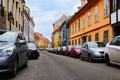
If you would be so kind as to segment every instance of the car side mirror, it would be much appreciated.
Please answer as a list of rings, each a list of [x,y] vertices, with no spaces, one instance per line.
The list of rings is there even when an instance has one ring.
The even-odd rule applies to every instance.
[[[88,46],[85,46],[86,49],[88,49]]]
[[[26,41],[24,40],[20,40],[19,43],[21,45],[26,44]]]

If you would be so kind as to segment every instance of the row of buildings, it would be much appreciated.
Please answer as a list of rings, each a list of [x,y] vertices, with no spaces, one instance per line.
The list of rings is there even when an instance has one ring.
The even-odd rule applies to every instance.
[[[120,2],[117,0],[81,0],[81,7],[78,7],[78,11],[73,15],[72,16],[68,16],[64,15],[57,20],[53,25],[54,30],[52,34],[52,46],[55,47],[61,46],[74,45],[83,44],[84,42],[91,41],[100,41],[106,43],[114,37],[120,35]],[[62,19],[63,18],[65,19]]]
[[[4,30],[15,31],[23,32],[23,33],[25,36],[27,41],[34,41],[34,29],[35,25],[33,19],[30,15],[30,11],[29,6],[28,8],[25,4],[25,0],[0,0],[0,30]]]
[[[29,41],[32,42],[36,42],[36,45],[42,47],[40,48],[44,48],[48,47],[49,42],[50,43],[48,39],[47,39],[41,34],[37,32],[37,33],[34,32],[35,24],[33,19],[30,15],[30,9],[27,5],[26,7],[25,0],[0,0],[0,30],[16,31],[21,32],[25,35],[26,40],[29,42]]]
[[[34,35],[36,45],[40,47],[41,48],[46,48],[51,47],[51,42],[45,37],[40,33],[39,32],[35,32]]]

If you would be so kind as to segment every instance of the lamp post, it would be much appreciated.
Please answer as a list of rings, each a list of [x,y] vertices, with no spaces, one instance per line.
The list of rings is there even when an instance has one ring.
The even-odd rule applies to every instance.
[[[8,19],[10,23],[9,29],[11,32],[11,24],[14,18],[13,17],[13,13],[10,11],[8,14]]]

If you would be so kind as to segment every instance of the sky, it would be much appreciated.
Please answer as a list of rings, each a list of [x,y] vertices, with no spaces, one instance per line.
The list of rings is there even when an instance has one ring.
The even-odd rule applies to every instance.
[[[30,13],[31,17],[33,17],[35,25],[35,27],[34,31],[37,32],[41,33],[42,34],[51,41],[51,38],[53,30],[53,23],[58,20],[61,16],[65,14],[65,15],[70,16],[74,14],[78,10],[77,7],[81,5],[80,2],[80,0],[25,0],[26,3],[25,3],[30,9]]]

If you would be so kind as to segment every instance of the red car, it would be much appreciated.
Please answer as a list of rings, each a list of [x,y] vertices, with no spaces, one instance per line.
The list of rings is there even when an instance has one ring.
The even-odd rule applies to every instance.
[[[71,48],[70,55],[73,57],[80,57],[80,56],[82,45],[75,45],[75,46]]]
[[[72,46],[67,46],[65,51],[65,55],[70,56],[70,53]]]

